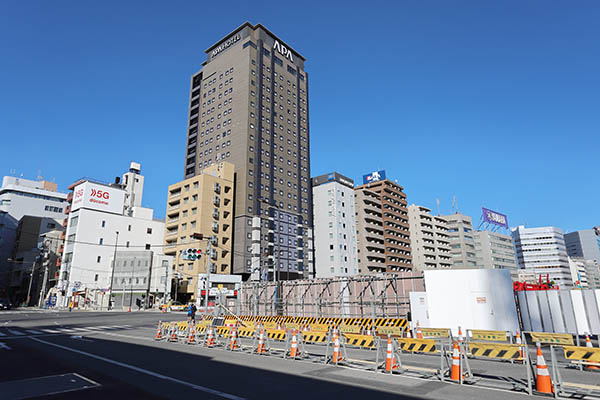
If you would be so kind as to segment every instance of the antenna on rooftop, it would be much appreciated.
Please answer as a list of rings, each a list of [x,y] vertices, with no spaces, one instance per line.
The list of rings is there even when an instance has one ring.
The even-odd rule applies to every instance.
[[[436,198],[436,202],[438,211],[438,216],[442,215],[441,214],[440,209],[440,202],[439,198]]]
[[[43,176],[41,174],[41,169],[38,169],[38,171],[37,180],[39,181],[43,180]]]
[[[458,206],[456,198],[456,195],[453,196],[452,205],[452,209],[453,213],[458,213]]]

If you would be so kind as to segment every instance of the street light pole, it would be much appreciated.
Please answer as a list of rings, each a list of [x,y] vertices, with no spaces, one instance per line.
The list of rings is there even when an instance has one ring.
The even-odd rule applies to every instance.
[[[32,264],[32,268],[31,268],[29,284],[28,289],[26,304],[26,306],[29,306],[29,304],[31,296],[30,297],[31,291],[33,278],[33,274],[36,261],[35,263],[35,260]]]
[[[130,300],[128,312],[131,312],[132,301],[133,293],[133,283],[134,275],[135,261],[135,257],[134,260],[132,267],[132,271],[130,289]]]
[[[119,233],[120,232],[116,231],[116,236],[114,250],[113,262],[112,269],[110,285],[109,289],[108,304],[108,310],[111,310],[111,305],[112,293],[114,276],[116,264],[116,260],[117,246]]]

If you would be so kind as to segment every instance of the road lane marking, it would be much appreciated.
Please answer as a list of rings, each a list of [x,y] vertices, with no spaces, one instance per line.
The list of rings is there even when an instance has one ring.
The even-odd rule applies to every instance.
[[[59,331],[50,329],[42,329],[43,332],[48,333],[54,334],[59,333]]]
[[[233,400],[245,400],[244,398],[199,385],[194,384],[174,378],[164,375],[132,365],[124,363],[104,357],[65,346],[43,340],[32,336],[30,339],[44,344],[83,355],[115,365],[129,369],[161,379],[169,381],[192,388],[193,389],[225,398]]]

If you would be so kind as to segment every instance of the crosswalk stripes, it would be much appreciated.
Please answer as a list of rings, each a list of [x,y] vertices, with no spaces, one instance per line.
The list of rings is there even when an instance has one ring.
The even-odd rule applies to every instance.
[[[94,333],[100,333],[104,331],[124,330],[133,328],[132,325],[108,325],[104,326],[84,327],[53,326],[52,329],[48,328],[40,328],[34,329],[14,327],[16,328],[0,328],[0,337],[7,337],[14,336],[21,337],[52,334],[71,334]]]

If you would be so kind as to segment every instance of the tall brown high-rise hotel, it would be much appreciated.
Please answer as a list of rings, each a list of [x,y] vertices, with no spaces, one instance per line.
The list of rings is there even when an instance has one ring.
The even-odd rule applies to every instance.
[[[224,160],[235,165],[235,188],[233,273],[245,275],[254,279],[272,279],[274,267],[280,265],[276,279],[299,279],[312,273],[312,202],[310,186],[309,121],[308,106],[308,77],[304,70],[305,58],[263,26],[245,23],[206,50],[206,59],[201,70],[192,76],[184,178],[188,178],[201,173],[203,168]]]

